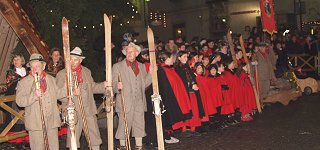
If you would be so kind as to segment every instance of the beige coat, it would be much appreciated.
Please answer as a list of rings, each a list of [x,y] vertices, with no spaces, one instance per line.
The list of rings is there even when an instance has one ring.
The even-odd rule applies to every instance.
[[[19,82],[17,86],[16,99],[16,103],[21,107],[25,107],[25,126],[27,130],[31,131],[42,130],[42,125],[40,113],[40,108],[38,98],[34,95],[35,91],[34,76],[29,75],[23,79]],[[42,103],[45,117],[49,121],[45,123],[48,127],[55,128],[60,127],[61,123],[61,120],[59,115],[59,111],[57,105],[57,99],[61,98],[66,96],[66,92],[64,87],[60,88],[57,87],[55,78],[47,74],[46,79],[47,85],[47,89],[45,93],[43,93],[42,99]]]
[[[92,77],[91,72],[89,69],[83,66],[82,67],[82,74],[83,82],[84,83],[80,84],[81,92],[81,94],[85,111],[86,115],[89,116],[95,116],[97,113],[97,109],[93,94],[103,93],[105,92],[104,83],[95,83]],[[64,69],[59,72],[58,73],[56,77],[58,87],[62,87],[65,86],[66,82],[66,70]],[[76,106],[76,110],[78,111],[79,109],[78,105],[79,103],[76,97],[72,99],[73,100]],[[67,102],[67,98],[61,99],[62,103],[63,101],[63,106],[66,106]]]
[[[81,95],[83,103],[84,111],[86,116],[89,133],[90,138],[92,146],[94,146],[98,147],[102,142],[100,135],[99,128],[97,123],[97,119],[96,115],[97,113],[97,109],[93,94],[96,93],[104,93],[105,91],[104,83],[95,83],[92,77],[91,72],[88,68],[82,66],[82,75],[83,83],[79,84],[81,91]],[[75,108],[78,113],[78,122],[75,129],[76,131],[76,138],[78,148],[81,144],[79,142],[80,137],[83,130],[83,124],[82,119],[80,114],[80,110],[78,98],[76,95],[73,99],[72,99],[75,105]],[[66,82],[66,70],[64,69],[58,73],[56,77],[57,79],[57,85],[60,87],[65,86]],[[62,104],[64,110],[67,105],[67,99],[65,98],[60,100],[63,102]],[[68,132],[67,145],[67,147],[70,147],[70,132]]]
[[[133,108],[134,108],[136,102],[135,95],[137,93],[133,93],[138,87],[140,93],[143,93],[139,99],[143,98],[142,99],[143,105],[142,110],[145,111],[147,110],[145,92],[146,87],[150,85],[151,83],[151,75],[146,72],[146,69],[144,64],[140,63],[138,63],[139,69],[140,70],[139,75],[142,82],[140,87],[134,84],[134,81],[132,81],[134,74],[131,68],[127,65],[126,60],[121,61],[121,62],[114,64],[112,71],[113,89],[115,93],[119,93],[118,89],[117,88],[119,72],[121,75],[123,87],[123,92],[125,100],[126,112],[128,112]],[[122,112],[121,105],[121,96],[117,94],[116,99],[116,112]]]
[[[30,148],[34,150],[44,150],[44,140],[42,128],[42,124],[40,107],[38,99],[35,95],[35,87],[34,78],[30,75],[18,82],[17,88],[16,99],[16,103],[21,107],[25,107],[25,128],[29,131],[30,141]],[[58,127],[60,127],[61,123],[59,112],[57,104],[57,99],[66,96],[66,91],[63,86],[60,90],[56,84],[55,78],[47,74],[46,80],[47,86],[46,92],[43,94],[41,99],[42,103],[44,119],[46,127],[48,137],[49,147],[52,150],[59,150],[58,133]]]

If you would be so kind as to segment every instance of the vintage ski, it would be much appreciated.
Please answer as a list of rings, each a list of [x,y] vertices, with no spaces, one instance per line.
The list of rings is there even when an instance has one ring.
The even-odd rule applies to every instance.
[[[158,84],[157,69],[156,71],[157,66],[156,61],[156,54],[154,42],[154,35],[152,29],[148,27],[147,31],[147,35],[149,48],[150,62],[150,66],[152,69],[150,70],[152,75],[152,79],[153,95],[151,96],[153,103],[154,108],[154,112],[156,123],[157,136],[158,148],[160,150],[164,150],[163,132],[161,115],[162,113],[161,106],[160,108],[161,102],[161,98],[159,94]]]
[[[226,35],[228,43],[229,43],[231,53],[233,61],[235,65],[236,67],[237,65],[237,60],[235,54],[236,54],[234,49],[234,45],[230,31],[230,29],[229,29]],[[245,54],[246,53],[242,54],[245,55]]]
[[[113,136],[113,118],[114,114],[113,109],[114,103],[113,99],[112,82],[112,75],[111,48],[111,21],[105,13],[104,15],[104,19],[105,37],[105,55],[106,75],[106,80],[108,84],[106,88],[105,97],[105,105],[107,116],[108,141],[108,150],[113,150],[114,145]]]
[[[252,76],[251,75],[251,71],[250,66],[248,67],[249,69],[249,77],[251,81],[253,88],[255,96],[257,106],[259,114],[260,113],[262,112],[261,108],[260,99],[258,91],[259,89],[257,87],[258,83],[258,79],[256,79],[256,82],[254,82],[254,80]],[[246,49],[245,51],[244,43],[242,35],[241,35],[239,40],[240,42],[241,47],[243,54],[244,59],[247,65],[251,65],[250,64],[248,58],[246,54]],[[255,74],[257,71],[257,69],[255,69]],[[257,78],[257,76],[255,77]]]
[[[65,119],[70,131],[71,135],[71,145],[70,149],[73,150],[77,150],[77,146],[76,137],[75,127],[77,120],[76,112],[75,109],[75,105],[73,101],[72,100],[73,93],[72,92],[72,85],[73,87],[72,78],[72,74],[70,62],[70,48],[69,37],[68,20],[64,17],[63,16],[62,23],[62,33],[63,45],[64,57],[66,73],[66,77],[67,97],[68,101],[67,108],[67,114]]]

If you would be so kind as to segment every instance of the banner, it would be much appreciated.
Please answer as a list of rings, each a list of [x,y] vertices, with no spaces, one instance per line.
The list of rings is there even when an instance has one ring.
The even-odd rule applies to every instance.
[[[263,30],[264,32],[268,32],[270,34],[277,33],[276,28],[276,26],[274,16],[274,9],[273,0],[260,0],[261,17],[262,21]]]

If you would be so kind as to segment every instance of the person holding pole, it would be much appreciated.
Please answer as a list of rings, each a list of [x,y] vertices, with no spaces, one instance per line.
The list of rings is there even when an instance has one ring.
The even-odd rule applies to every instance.
[[[29,62],[27,66],[31,68],[30,74],[18,82],[16,94],[16,103],[21,107],[25,107],[25,126],[28,131],[30,139],[30,148],[33,150],[45,150],[43,149],[57,150],[59,149],[58,136],[58,128],[61,124],[57,103],[57,99],[61,98],[66,96],[65,86],[58,88],[55,78],[45,72],[46,63],[44,60],[42,55],[36,53],[31,55]],[[35,79],[39,79],[38,81]]]
[[[120,149],[127,149],[126,144],[126,137],[129,136],[125,134],[125,128],[127,127],[129,132],[128,133],[132,132],[132,136],[135,137],[136,150],[142,149],[142,138],[146,135],[145,130],[145,121],[144,114],[147,109],[146,104],[145,90],[151,83],[151,73],[147,73],[144,64],[137,62],[136,57],[140,54],[141,48],[133,43],[128,43],[130,44],[121,51],[127,57],[122,61],[117,63],[113,66],[112,70],[113,92],[117,93],[116,98],[116,106],[115,110],[119,117],[119,122],[117,131],[115,137],[120,140]],[[126,118],[127,126],[125,126],[125,121],[122,114],[126,113]],[[117,82],[120,75],[123,81]],[[124,99],[124,107],[121,102],[122,98]],[[119,93],[123,94],[123,97],[119,94]],[[126,108],[124,113],[123,108]]]
[[[91,71],[87,68],[81,65],[81,62],[86,58],[82,55],[82,51],[79,47],[75,47],[70,53],[71,58],[70,62],[72,71],[75,76],[74,78],[79,85],[79,89],[75,90],[74,94],[78,92],[78,96],[74,96],[73,99],[78,116],[78,121],[75,128],[76,132],[77,146],[80,147],[79,139],[83,130],[88,143],[89,148],[93,150],[99,150],[102,142],[100,135],[96,114],[97,114],[97,110],[93,95],[94,93],[98,93],[103,94],[105,91],[106,82],[99,83],[95,83],[91,75]],[[65,86],[66,80],[66,69],[62,69],[56,76],[57,80],[57,86],[61,87]],[[68,131],[67,147],[70,147],[70,131]],[[63,108],[66,106],[67,100],[66,98],[61,100],[63,104],[62,103]]]

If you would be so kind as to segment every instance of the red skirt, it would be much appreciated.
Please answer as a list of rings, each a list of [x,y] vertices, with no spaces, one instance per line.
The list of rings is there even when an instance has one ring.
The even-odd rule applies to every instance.
[[[231,92],[230,94],[229,90],[225,91],[222,91],[222,101],[221,114],[225,115],[234,113],[234,106],[232,105],[231,96]]]
[[[191,102],[192,116],[193,114],[192,118],[186,121],[186,125],[190,127],[197,127],[201,126],[201,118],[199,116],[199,112],[197,98],[194,92],[189,92],[190,100]]]

